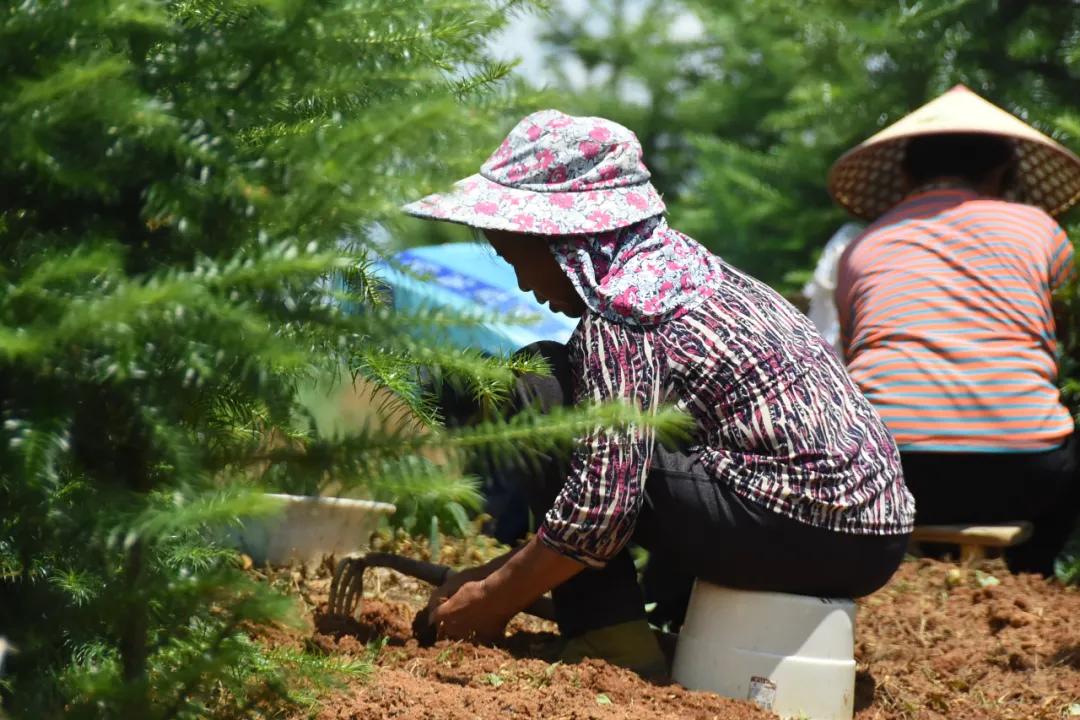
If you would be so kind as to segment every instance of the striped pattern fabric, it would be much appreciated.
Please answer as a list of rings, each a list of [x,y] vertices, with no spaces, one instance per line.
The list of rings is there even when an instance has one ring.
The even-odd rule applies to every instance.
[[[804,316],[766,286],[717,261],[718,274],[709,297],[691,311],[659,325],[643,328],[615,322],[589,311],[569,341],[576,402],[627,401],[648,409],[664,402],[677,404],[696,420],[695,452],[710,475],[747,499],[776,512],[814,526],[854,534],[901,534],[911,531],[915,504],[903,483],[897,448],[880,418],[850,380],[837,357]],[[632,429],[622,432],[597,431],[580,440],[571,465],[570,476],[538,532],[540,539],[553,549],[593,566],[601,566],[624,546],[633,532],[653,451],[652,433]]]
[[[1057,390],[1055,325],[1050,294],[1072,276],[1074,251],[1060,225],[1037,207],[979,197],[968,189],[938,188],[911,196],[870,227],[848,247],[840,262],[836,295],[849,373],[884,418],[902,450],[930,452],[1021,452],[1056,448],[1073,430],[1073,422]]]

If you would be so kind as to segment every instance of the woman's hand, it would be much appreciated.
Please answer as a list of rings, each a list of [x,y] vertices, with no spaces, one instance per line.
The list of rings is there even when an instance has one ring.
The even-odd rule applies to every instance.
[[[489,643],[502,637],[508,620],[547,591],[559,585],[583,570],[584,565],[545,546],[534,536],[529,542],[484,566],[463,571],[433,592],[428,605],[414,620],[414,632],[421,643],[431,643],[438,637]]]
[[[415,617],[413,625],[414,634],[422,644],[429,644],[435,642],[437,629],[433,621],[434,612],[446,601],[457,593],[460,588],[468,583],[482,581],[501,567],[523,548],[519,547],[504,554],[483,565],[470,568],[454,573],[443,584],[432,591],[427,604]]]
[[[460,586],[455,593],[436,607],[429,618],[441,639],[467,640],[481,644],[490,644],[502,638],[505,632],[505,627],[510,617],[495,607],[483,581],[469,581]]]
[[[441,585],[432,591],[427,604],[422,612],[430,619],[437,608],[456,593],[466,583],[482,581],[494,570],[487,565],[482,565],[465,569],[455,573]]]

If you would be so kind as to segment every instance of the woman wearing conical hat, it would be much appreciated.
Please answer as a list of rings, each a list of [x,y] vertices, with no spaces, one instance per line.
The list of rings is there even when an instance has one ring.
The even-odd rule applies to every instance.
[[[642,160],[640,143],[629,129],[602,118],[574,117],[550,109],[524,117],[475,176],[406,207],[411,214],[475,227],[515,269],[520,285],[556,310],[581,319],[567,347],[552,342],[530,348],[548,358],[552,375],[520,378],[517,401],[545,408],[619,400],[652,411],[667,402],[687,411],[693,426],[686,446],[666,449],[642,428],[587,432],[567,457],[557,456],[519,473],[540,526],[535,537],[513,554],[465,573],[434,594],[427,613],[444,637],[491,640],[501,635],[508,618],[551,589],[562,636],[569,639],[563,658],[602,657],[652,675],[664,662],[649,629],[628,545],[631,539],[651,550],[650,567],[666,567],[684,603],[693,577],[733,587],[828,596],[862,596],[885,583],[903,556],[913,517],[913,505],[901,479],[898,453],[883,424],[807,319],[768,287],[742,274],[667,224],[661,199]]]
[[[1061,401],[1057,385],[1055,322],[1051,295],[1073,276],[1073,248],[1054,218],[1080,199],[1080,160],[1071,151],[960,85],[849,151],[831,169],[828,186],[837,202],[873,224],[847,248],[840,261],[836,297],[849,373],[881,414],[899,444],[907,484],[916,497],[917,524],[1034,521],[1034,537],[1006,554],[1013,570],[1052,573],[1053,559],[1065,542],[1078,510],[1077,462],[1073,420]]]

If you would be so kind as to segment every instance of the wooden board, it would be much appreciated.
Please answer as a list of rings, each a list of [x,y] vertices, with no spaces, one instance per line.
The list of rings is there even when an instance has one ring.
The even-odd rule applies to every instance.
[[[917,542],[950,543],[962,546],[997,547],[1009,547],[1023,542],[1029,538],[1034,527],[1026,521],[1006,524],[988,525],[967,525],[963,524],[947,525],[930,525],[916,526],[911,539]]]

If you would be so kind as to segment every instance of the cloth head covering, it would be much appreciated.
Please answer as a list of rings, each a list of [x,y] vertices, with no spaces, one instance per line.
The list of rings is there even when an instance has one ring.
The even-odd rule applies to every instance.
[[[1080,199],[1080,158],[1063,146],[1004,110],[990,103],[961,84],[916,110],[844,154],[830,169],[827,186],[834,199],[854,215],[872,221],[904,199],[904,178],[902,164],[908,140],[914,136],[937,134],[987,134],[1000,136],[1013,141],[1018,163],[1015,184],[1007,190],[1009,198],[1018,202],[1039,206],[1051,215],[1061,214]]]
[[[694,240],[669,227],[662,216],[656,216],[617,231],[585,236],[572,236],[555,240],[550,244],[553,255],[589,309],[613,322],[637,326],[651,326],[679,317],[689,312],[714,293],[724,272],[722,261]]]
[[[517,124],[491,157],[483,164],[479,173],[459,181],[449,192],[430,195],[403,207],[405,212],[419,217],[454,222],[478,228],[544,235],[568,235],[609,232],[665,212],[665,205],[649,180],[651,175],[642,160],[642,148],[633,132],[612,121],[595,117],[574,117],[549,108],[529,115]]]

